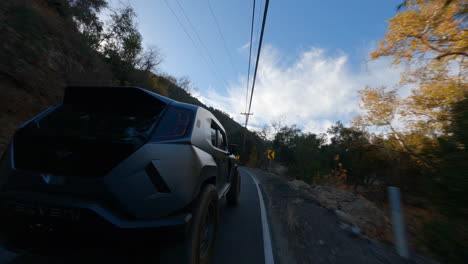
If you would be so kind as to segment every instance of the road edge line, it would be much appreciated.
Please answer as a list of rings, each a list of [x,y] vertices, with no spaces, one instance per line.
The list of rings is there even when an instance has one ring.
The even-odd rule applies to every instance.
[[[248,170],[244,169],[243,169],[253,180],[257,189],[259,198],[261,215],[262,226],[262,230],[264,246],[264,253],[265,263],[268,264],[274,264],[274,260],[272,248],[270,230],[266,212],[263,196],[259,186],[259,184],[257,180],[254,175],[251,174]]]

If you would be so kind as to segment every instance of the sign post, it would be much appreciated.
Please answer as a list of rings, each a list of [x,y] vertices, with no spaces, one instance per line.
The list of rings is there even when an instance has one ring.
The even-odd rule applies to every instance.
[[[269,171],[271,171],[271,165],[272,161],[275,157],[275,152],[272,150],[267,150],[267,157],[269,161],[268,170]]]

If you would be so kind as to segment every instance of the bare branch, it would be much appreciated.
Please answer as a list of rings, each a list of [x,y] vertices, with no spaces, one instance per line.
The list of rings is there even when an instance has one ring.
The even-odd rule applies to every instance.
[[[435,59],[439,60],[447,56],[457,55],[464,56],[468,57],[468,53],[464,52],[448,52],[443,54],[442,54],[436,57]]]

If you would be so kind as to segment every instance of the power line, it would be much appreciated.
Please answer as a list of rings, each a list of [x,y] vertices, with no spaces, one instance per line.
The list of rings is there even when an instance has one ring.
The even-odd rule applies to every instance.
[[[185,17],[192,29],[202,46],[204,48],[207,55],[213,65],[214,65],[215,69],[219,69],[211,56],[209,51],[198,33],[198,32],[188,16],[187,15],[184,8],[183,7],[180,3],[179,0],[176,0],[177,5],[178,5],[181,10],[184,17]],[[228,85],[226,80],[221,73],[219,75],[223,80],[227,87]]]
[[[253,24],[252,27],[252,31],[253,33],[254,29],[256,30],[256,34],[260,34],[260,27],[261,21],[259,18],[255,26]],[[260,17],[261,15],[261,8],[263,5],[263,0],[260,0],[260,4],[258,6],[258,10],[256,13],[257,17]],[[245,110],[247,113],[248,101],[248,96],[249,90],[247,87],[246,102]],[[253,39],[251,39],[251,44],[250,49],[253,44]],[[249,82],[246,84],[249,85]],[[249,69],[249,73],[250,75],[250,71]],[[253,17],[255,16],[254,14]],[[250,65],[250,60],[249,63]],[[255,7],[254,8],[255,10]],[[251,51],[250,52],[251,54]],[[250,58],[250,55],[249,56]],[[246,117],[247,119],[247,116]]]
[[[269,0],[266,0],[265,4],[265,8],[263,18],[262,26],[259,43],[257,55],[255,68],[252,86],[250,100],[248,111],[249,112],[250,112],[252,103],[253,95],[255,87],[257,73],[259,60],[261,52],[261,50],[263,39],[264,31],[266,20],[269,3]]]
[[[215,14],[211,5],[210,0],[207,0],[210,11],[211,14],[214,20],[218,31],[221,37],[223,44],[225,50],[228,55],[230,62],[235,74],[237,73],[236,67],[235,67],[233,58],[227,47],[227,45],[224,37],[220,28],[220,26]]]
[[[256,0],[253,0],[252,16],[251,27],[250,39],[249,50],[248,72],[247,81],[246,102],[245,108],[247,114],[248,113],[250,112],[247,112],[248,100],[250,76],[251,60],[253,40],[253,33],[255,17],[255,12]],[[248,114],[247,116],[246,114],[246,122],[245,127],[247,124]]]
[[[255,85],[258,67],[259,60],[261,52],[261,50],[263,39],[264,31],[267,15],[269,3],[269,0],[265,0],[265,7],[263,17],[262,25],[259,42],[254,73],[251,92],[250,101],[247,113],[250,113]],[[243,145],[245,148],[245,143],[247,131],[247,126],[249,118],[249,115],[247,115],[245,126],[245,131]]]
[[[244,113],[241,113],[241,115],[245,115],[245,130],[243,138],[242,147],[243,151],[245,148],[247,130],[247,126],[248,120],[250,115],[254,114],[249,112],[251,110],[247,111],[248,104],[249,86],[250,82],[251,62],[252,53],[253,37],[253,33],[255,17],[255,12],[256,2],[257,1],[253,0],[252,14],[251,27],[250,37],[249,48],[248,72],[246,90],[246,96],[245,109]]]
[[[257,14],[258,17],[262,16],[261,15],[261,8],[263,4],[263,0],[260,0],[260,4],[257,6],[259,6]],[[257,30],[257,32],[255,33],[259,34],[260,32],[260,26],[261,20],[258,20],[258,21],[255,27]]]
[[[167,0],[164,0],[165,3],[168,8],[169,9],[176,19],[178,23],[184,32],[190,40],[200,56],[205,63],[208,67],[212,74],[221,81],[225,81],[224,82],[227,86],[227,82],[223,79],[220,78],[217,74],[212,68],[201,51],[192,37],[188,32],[187,30],[175,12],[172,8],[168,3]]]

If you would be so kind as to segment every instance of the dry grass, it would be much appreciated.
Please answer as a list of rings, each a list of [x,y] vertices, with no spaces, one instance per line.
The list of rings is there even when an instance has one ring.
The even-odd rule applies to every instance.
[[[297,226],[297,220],[294,213],[294,208],[293,210],[292,206],[288,205],[287,208],[287,224],[289,231],[295,231]]]
[[[413,206],[407,204],[403,204],[403,209],[404,219],[407,235],[409,247],[412,249],[427,255],[431,255],[427,248],[422,243],[424,231],[424,225],[431,221],[435,215],[434,211],[430,209]],[[380,207],[388,217],[391,217],[391,210],[389,204],[382,204],[378,207]],[[393,242],[393,237],[388,238]]]

